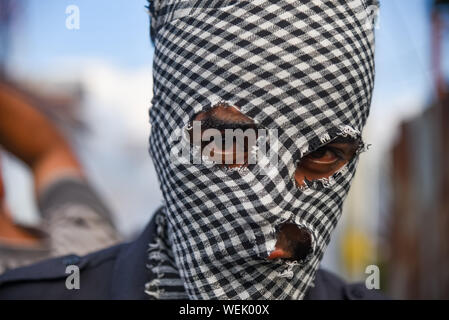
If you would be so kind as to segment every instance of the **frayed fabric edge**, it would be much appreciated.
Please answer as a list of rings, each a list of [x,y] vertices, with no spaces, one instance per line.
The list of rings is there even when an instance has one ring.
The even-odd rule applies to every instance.
[[[159,236],[163,236],[163,227],[161,223],[162,216],[156,216],[156,222],[157,226],[156,230],[157,236],[155,242],[148,245],[148,256],[149,260],[155,263],[152,265],[147,264],[147,268],[154,274],[156,275],[156,278],[145,284],[145,293],[151,297],[156,299],[160,299],[164,291],[159,288],[160,280],[164,275],[160,272],[160,268],[163,264],[161,248],[162,246],[161,241]]]

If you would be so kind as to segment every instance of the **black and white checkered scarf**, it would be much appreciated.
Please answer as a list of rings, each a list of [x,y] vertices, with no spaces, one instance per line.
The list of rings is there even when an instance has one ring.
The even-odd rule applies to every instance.
[[[368,116],[374,80],[374,33],[371,18],[374,1],[348,0],[155,0],[150,2],[151,32],[155,47],[154,66],[154,94],[150,111],[151,132],[150,149],[165,201],[164,214],[158,218],[158,240],[150,245],[148,266],[158,276],[147,284],[147,294],[155,298],[226,299],[301,299],[312,284],[332,231],[336,225],[356,167],[358,156],[328,179],[315,180],[305,188],[298,188],[293,178],[298,162],[306,154],[339,136],[359,136]],[[266,174],[260,174],[256,166],[247,170],[226,170],[218,166],[177,161],[172,155],[184,130],[196,114],[214,107],[220,101],[236,107],[261,127],[278,130],[278,165]],[[302,263],[266,260],[276,241],[276,227],[287,221],[308,229],[313,236],[313,253]]]

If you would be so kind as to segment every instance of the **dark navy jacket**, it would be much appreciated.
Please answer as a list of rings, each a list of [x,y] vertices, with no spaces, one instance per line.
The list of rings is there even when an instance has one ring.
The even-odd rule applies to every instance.
[[[155,227],[154,218],[152,220],[138,239],[132,242],[111,247],[82,257],[71,255],[48,260],[29,266],[9,271],[0,276],[0,299],[147,299],[144,289],[145,284],[150,280],[150,274],[146,267],[148,246],[155,233]],[[383,295],[378,290],[369,290],[362,284],[347,284],[335,275],[323,270],[319,270],[316,275],[315,286],[308,291],[306,299],[364,300],[369,299],[384,299]],[[68,275],[65,268],[69,265],[77,265],[80,270],[80,289],[67,290],[66,285]]]

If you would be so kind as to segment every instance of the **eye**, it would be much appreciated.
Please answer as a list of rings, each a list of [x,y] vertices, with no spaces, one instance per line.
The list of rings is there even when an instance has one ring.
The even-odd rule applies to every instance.
[[[306,159],[317,163],[328,164],[334,163],[334,162],[342,159],[343,158],[339,155],[339,151],[334,148],[328,147],[322,147],[317,150],[309,154],[309,155],[305,157]]]
[[[360,139],[355,139],[343,137],[336,139],[332,142],[304,156],[300,161],[295,172],[295,180],[298,186],[303,186],[306,180],[310,181],[329,177],[336,172],[351,160],[355,155],[357,150],[360,145]]]
[[[332,171],[344,161],[344,152],[334,147],[328,146],[324,146],[309,154],[304,157],[300,162],[299,168],[308,172],[313,173],[326,173]]]

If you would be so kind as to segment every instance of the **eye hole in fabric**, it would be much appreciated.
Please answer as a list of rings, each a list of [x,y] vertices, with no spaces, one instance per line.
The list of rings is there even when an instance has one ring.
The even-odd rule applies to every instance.
[[[257,141],[259,137],[259,128],[255,121],[245,115],[236,107],[223,102],[221,102],[208,110],[198,113],[193,119],[186,129],[190,142],[192,148],[201,153],[201,158],[206,161],[209,161],[222,167],[231,169],[236,168],[245,167],[254,162],[253,152],[257,147]]]
[[[301,190],[318,189],[325,187],[331,187],[339,175],[344,174],[347,170],[348,166],[354,161],[361,152],[367,150],[367,146],[363,142],[358,131],[345,127],[340,129],[340,133],[333,138],[327,136],[322,145],[307,153],[298,161],[294,177],[296,184]]]

